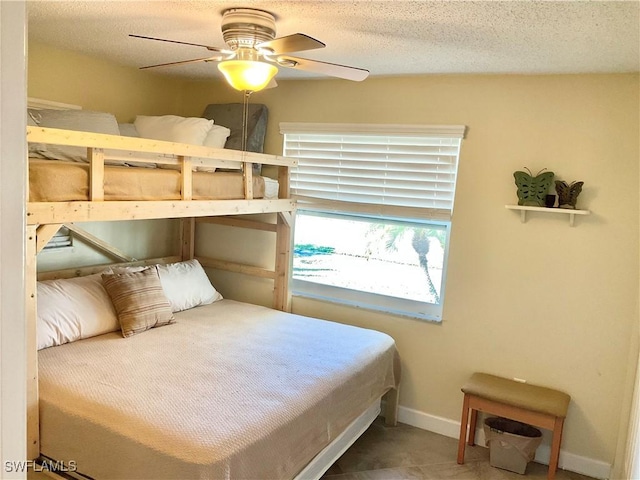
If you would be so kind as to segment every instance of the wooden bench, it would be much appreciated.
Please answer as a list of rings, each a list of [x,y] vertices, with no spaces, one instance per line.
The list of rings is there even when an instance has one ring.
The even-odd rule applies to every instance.
[[[465,445],[468,430],[468,445],[474,445],[477,416],[478,411],[511,419],[549,430],[553,432],[548,474],[547,479],[553,480],[557,470],[563,426],[570,400],[570,396],[560,391],[548,388],[520,382],[484,373],[474,373],[462,388],[464,395],[457,461],[458,465],[464,463]],[[469,422],[469,411],[471,411],[471,417]]]

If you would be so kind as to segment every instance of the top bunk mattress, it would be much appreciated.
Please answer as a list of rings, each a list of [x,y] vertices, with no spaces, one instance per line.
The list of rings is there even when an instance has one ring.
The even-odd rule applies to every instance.
[[[376,331],[291,314],[227,299],[175,314],[177,322],[124,339],[116,332],[39,351],[41,454],[59,461],[75,460],[80,473],[99,479],[150,478],[262,478],[292,478],[386,390],[398,386],[400,366],[394,340]]]
[[[140,201],[155,200],[181,200],[181,180],[179,171],[169,169],[115,166],[104,166],[104,200]],[[29,164],[29,201],[35,202],[89,201],[89,165],[85,163],[56,161],[31,158]],[[241,172],[193,172],[193,200],[227,200],[244,198],[243,176]],[[253,190],[254,198],[278,198],[278,187],[276,181],[265,177],[253,176]]]

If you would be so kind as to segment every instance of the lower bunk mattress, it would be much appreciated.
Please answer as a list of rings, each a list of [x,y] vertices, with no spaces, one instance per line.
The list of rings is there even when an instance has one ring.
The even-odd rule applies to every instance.
[[[104,200],[122,201],[135,200],[179,200],[181,196],[181,180],[179,171],[170,169],[116,166],[105,166],[104,181]],[[89,165],[85,163],[67,162],[37,159],[32,158],[29,162],[29,202],[40,202],[89,201]],[[193,172],[193,200],[223,200],[244,198],[243,176],[241,172]],[[254,198],[278,198],[278,186],[276,181],[265,177],[253,176],[253,190]]]
[[[393,338],[376,331],[295,315],[227,299],[175,314],[177,322],[126,339],[115,332],[39,351],[40,426],[41,454],[61,462],[75,461],[79,473],[98,479],[182,479],[186,478],[279,479],[293,478],[371,404],[399,382],[400,364]]]

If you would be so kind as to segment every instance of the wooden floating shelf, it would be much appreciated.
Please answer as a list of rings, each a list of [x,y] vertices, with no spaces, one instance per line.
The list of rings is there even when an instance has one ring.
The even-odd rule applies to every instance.
[[[562,214],[569,215],[569,225],[574,227],[574,220],[576,215],[589,215],[591,212],[588,210],[579,210],[559,208],[537,207],[532,206],[512,205],[505,205],[506,208],[512,210],[519,210],[522,224],[526,222],[526,212],[529,211]]]

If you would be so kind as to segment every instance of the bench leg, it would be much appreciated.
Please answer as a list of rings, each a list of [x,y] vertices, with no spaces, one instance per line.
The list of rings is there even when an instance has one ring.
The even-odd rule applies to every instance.
[[[548,475],[548,480],[554,480],[558,465],[561,441],[563,428],[564,418],[557,417],[555,420],[554,425],[550,457]]]
[[[477,425],[478,410],[471,408],[471,418],[469,428],[468,446],[474,446],[475,444],[476,425]]]
[[[464,464],[465,446],[467,435],[467,431],[469,419],[469,395],[465,394],[464,396],[462,412],[460,432],[458,449],[457,464]]]

